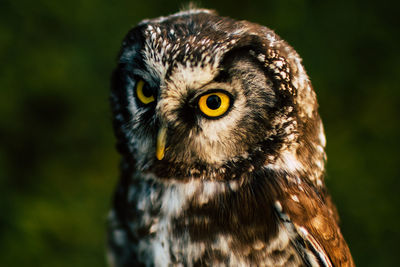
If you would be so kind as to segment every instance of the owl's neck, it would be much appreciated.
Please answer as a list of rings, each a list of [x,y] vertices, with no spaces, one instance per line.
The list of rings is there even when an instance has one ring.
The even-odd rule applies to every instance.
[[[128,179],[125,185],[120,185],[120,198],[116,199],[115,203],[125,202],[149,223],[148,228],[153,229],[161,219],[174,221],[173,230],[177,235],[189,232],[192,240],[200,240],[205,237],[210,238],[210,234],[216,235],[229,232],[234,233],[241,240],[256,239],[261,236],[267,239],[275,233],[277,227],[274,204],[281,196],[285,186],[292,181],[287,180],[288,175],[268,168],[264,168],[249,174],[243,180],[221,181],[209,181],[197,179],[191,179],[184,182],[160,180],[150,174],[145,175],[138,173],[133,174],[134,179]],[[212,228],[214,233],[209,233]]]

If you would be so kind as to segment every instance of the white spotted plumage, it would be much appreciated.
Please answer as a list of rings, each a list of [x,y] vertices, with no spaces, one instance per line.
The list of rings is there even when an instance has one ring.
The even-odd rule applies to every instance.
[[[111,100],[118,151],[122,154],[121,177],[114,196],[112,212],[109,217],[109,258],[113,266],[354,266],[350,253],[338,226],[336,211],[326,190],[324,182],[326,142],[315,93],[298,55],[293,48],[268,28],[252,23],[218,16],[215,12],[202,9],[192,9],[168,16],[143,21],[129,32],[123,43],[117,67],[113,74]],[[227,108],[221,113],[205,113],[200,98],[212,95],[213,99],[205,102],[209,110],[218,110],[224,100]]]

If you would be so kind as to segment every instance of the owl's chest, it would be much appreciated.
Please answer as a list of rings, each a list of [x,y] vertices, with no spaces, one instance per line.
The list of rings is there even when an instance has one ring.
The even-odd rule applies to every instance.
[[[301,258],[297,253],[290,240],[290,234],[282,228],[275,238],[271,239],[269,243],[259,241],[244,245],[237,242],[232,234],[221,234],[208,240],[196,241],[190,240],[189,234],[173,235],[168,229],[168,225],[159,225],[162,227],[150,237],[140,240],[138,244],[138,253],[139,260],[147,266],[244,266],[264,266],[268,267],[285,266],[304,266]]]
[[[197,264],[202,264],[208,266],[248,266],[252,265],[263,266],[280,266],[283,262],[296,267],[300,261],[290,241],[291,237],[284,227],[276,225],[277,230],[273,233],[267,229],[262,229],[265,225],[240,219],[235,207],[226,207],[227,203],[219,203],[220,207],[215,202],[226,190],[220,185],[194,183],[185,184],[175,184],[166,186],[152,183],[142,184],[130,190],[131,202],[137,216],[131,223],[130,231],[137,237],[138,241],[135,246],[136,256],[140,262],[144,263],[148,266],[163,266],[178,265],[191,266]],[[200,204],[196,209],[192,207],[193,202]],[[272,237],[265,237],[266,233],[271,233]]]
[[[202,242],[195,242],[191,240],[187,225],[185,227],[185,213],[193,196],[198,189],[198,184],[193,183],[183,184],[166,184],[152,181],[154,182],[142,182],[131,188],[129,196],[130,205],[136,216],[131,222],[130,230],[138,237],[138,241],[136,245],[136,253],[139,261],[148,266],[166,266],[177,265],[182,262],[186,266],[190,266],[189,262],[193,262],[200,258],[205,246]]]

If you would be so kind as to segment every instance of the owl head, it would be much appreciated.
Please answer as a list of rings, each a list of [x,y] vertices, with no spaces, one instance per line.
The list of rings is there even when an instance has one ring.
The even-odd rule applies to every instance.
[[[318,114],[316,97],[299,57],[295,50],[268,28],[252,23],[219,16],[212,11],[195,9],[160,18],[142,21],[126,35],[118,59],[118,65],[113,74],[111,100],[114,116],[114,126],[118,141],[118,147],[124,158],[140,171],[153,173],[164,179],[182,179],[191,178],[225,180],[237,179],[250,172],[265,167],[284,173],[306,174],[311,183],[319,184],[324,169],[325,143],[322,125]]]

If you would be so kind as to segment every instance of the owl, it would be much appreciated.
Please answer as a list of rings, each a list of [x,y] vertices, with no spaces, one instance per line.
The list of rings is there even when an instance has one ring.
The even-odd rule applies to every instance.
[[[142,21],[128,33],[124,40],[112,78],[111,105],[118,152],[122,155],[121,172],[108,222],[108,259],[113,266],[354,266],[350,252],[339,228],[337,212],[324,184],[325,136],[318,110],[316,96],[299,56],[291,46],[268,28],[246,21],[239,21],[219,16],[213,11],[202,9],[190,9],[168,16]]]

